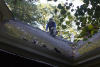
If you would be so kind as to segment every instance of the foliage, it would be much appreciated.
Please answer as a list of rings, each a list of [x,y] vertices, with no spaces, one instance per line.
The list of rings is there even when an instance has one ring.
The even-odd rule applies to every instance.
[[[82,28],[79,28],[83,30],[82,31],[80,35],[80,37],[88,36],[90,36],[92,33],[92,35],[96,33],[97,33],[98,29],[99,31],[100,20],[99,22],[100,18],[100,14],[99,16],[100,10],[98,10],[100,7],[99,3],[100,5],[100,0],[97,1],[93,0],[83,0],[84,4],[79,7],[78,6],[75,14],[76,18],[75,22],[76,21],[77,24],[79,20],[80,21],[79,24],[80,22],[79,26],[78,24],[76,25]],[[88,8],[89,5],[93,6],[90,8]],[[89,38],[90,37],[88,37],[88,38]]]
[[[38,2],[36,13],[37,13],[36,17],[36,21],[42,25],[44,30],[45,30],[46,27],[45,27],[47,23],[50,16],[51,15],[53,14],[53,10],[55,9],[52,9],[56,7],[51,5],[52,4],[39,3]]]
[[[32,25],[36,24],[32,21],[36,21],[36,19],[34,15],[36,15],[35,10],[37,9],[35,4],[31,3],[26,2],[28,1],[21,0],[17,0],[17,1],[16,5],[15,2],[12,0],[5,0],[5,2],[6,2],[8,6],[11,10],[13,14],[16,19],[22,21],[26,23],[28,23]]]
[[[62,13],[63,14],[63,10],[62,12],[61,10],[57,8],[58,7],[48,3],[47,4],[41,3],[43,4],[39,3],[37,6],[38,9],[36,11],[38,14],[36,18],[37,22],[41,24],[43,27],[45,31],[45,27],[47,23],[49,18],[52,17],[54,21],[55,23],[56,21],[57,29],[57,30],[62,31],[62,33],[66,39],[66,36],[68,40],[70,37],[69,38],[70,32],[67,31],[68,28],[69,30],[72,26],[71,20],[72,21],[74,17],[70,14],[69,10],[65,9],[64,5],[62,2],[60,6],[59,6],[60,8],[62,4],[62,8],[63,7],[65,11],[64,12],[66,12],[66,13],[63,17]],[[67,17],[70,19],[67,19],[71,21],[67,21],[66,19]],[[58,37],[60,34],[61,33],[58,33]],[[63,23],[63,21],[64,21],[64,22]]]
[[[83,0],[84,4],[80,6],[77,6],[77,9],[75,13],[75,18],[74,22],[75,22],[77,26],[77,30],[81,30],[81,32],[79,38],[82,38],[83,37],[92,35],[98,32],[100,25],[100,9],[99,11],[100,7],[100,0]],[[69,3],[70,4],[69,5],[65,5],[67,4],[68,4],[67,2],[67,0],[65,4],[64,7],[60,4],[58,4],[58,9],[61,10],[61,14],[66,17],[67,16],[65,16],[67,11],[63,8],[65,7],[67,8],[65,9],[71,9],[69,8],[74,5],[72,3]],[[93,7],[89,8],[89,6],[90,5]],[[74,9],[70,10],[73,11],[74,11]],[[57,10],[54,11],[57,12]],[[60,20],[63,21],[65,20]],[[64,26],[63,28],[65,28]],[[85,40],[87,40],[86,38]]]

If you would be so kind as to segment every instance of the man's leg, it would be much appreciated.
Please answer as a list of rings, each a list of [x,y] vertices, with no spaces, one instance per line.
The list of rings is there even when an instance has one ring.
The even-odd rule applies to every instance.
[[[53,36],[56,36],[56,27],[54,27],[53,30]]]
[[[50,35],[53,35],[53,29],[50,30]]]

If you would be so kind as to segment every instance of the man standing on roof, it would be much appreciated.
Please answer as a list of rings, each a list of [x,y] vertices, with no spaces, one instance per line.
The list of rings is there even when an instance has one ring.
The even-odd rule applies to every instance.
[[[50,35],[52,35],[54,37],[56,34],[56,23],[52,20],[54,19],[50,18],[49,21],[46,26],[46,32],[48,32],[47,29],[48,31],[48,26],[49,28]]]

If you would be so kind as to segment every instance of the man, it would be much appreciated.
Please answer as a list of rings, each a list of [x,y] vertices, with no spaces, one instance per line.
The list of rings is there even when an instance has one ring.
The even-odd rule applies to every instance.
[[[56,34],[56,24],[52,19],[51,17],[49,20],[49,21],[46,26],[46,32],[48,32],[47,29],[48,31],[48,26],[49,28],[50,35],[54,37]]]

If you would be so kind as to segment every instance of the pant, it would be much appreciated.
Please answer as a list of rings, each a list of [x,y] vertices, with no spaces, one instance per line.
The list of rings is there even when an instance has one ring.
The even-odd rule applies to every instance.
[[[54,28],[50,30],[50,35],[55,36],[56,36],[56,27],[54,27]]]

